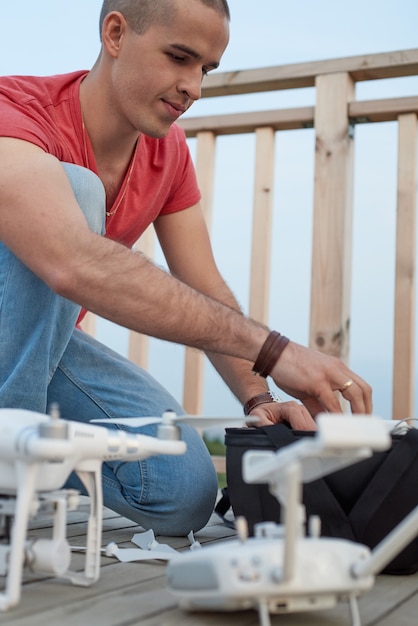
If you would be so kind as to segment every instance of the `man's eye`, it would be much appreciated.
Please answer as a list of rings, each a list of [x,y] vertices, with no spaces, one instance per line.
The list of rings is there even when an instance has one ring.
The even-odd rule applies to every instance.
[[[172,53],[170,53],[169,56],[175,61],[180,63],[185,61],[186,60],[185,57],[179,56]]]

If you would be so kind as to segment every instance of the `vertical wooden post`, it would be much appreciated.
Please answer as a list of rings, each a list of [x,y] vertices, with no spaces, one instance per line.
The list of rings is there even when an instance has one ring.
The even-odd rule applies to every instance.
[[[354,99],[354,83],[347,72],[318,76],[316,81],[317,97],[315,116],[316,143],[313,238],[311,299],[310,346],[348,361],[349,349],[350,301],[351,279],[352,235],[353,157],[353,136],[348,117],[348,103]]]
[[[149,338],[145,335],[130,330],[129,335],[129,349],[128,353],[129,359],[141,367],[145,369],[148,367],[149,361]],[[135,245],[135,249],[141,252],[149,258],[153,258],[155,247],[155,233],[151,224],[146,230]]]
[[[252,318],[264,323],[268,323],[271,264],[272,224],[274,173],[275,139],[275,131],[271,128],[257,128],[256,133],[256,155],[252,237],[252,254],[249,313]]]
[[[196,168],[197,176],[202,195],[201,203],[209,231],[211,227],[214,181],[216,138],[213,132],[202,131],[197,134],[197,147]],[[203,353],[186,347],[185,352],[184,381],[183,390],[183,406],[187,413],[194,414],[202,413],[203,405],[204,369],[205,361],[205,357]]]
[[[399,116],[398,121],[399,134],[398,145],[398,174],[397,207],[396,262],[395,306],[394,353],[392,416],[395,420],[413,416],[414,388],[415,291],[416,255],[416,211],[417,181],[417,115],[413,113]]]

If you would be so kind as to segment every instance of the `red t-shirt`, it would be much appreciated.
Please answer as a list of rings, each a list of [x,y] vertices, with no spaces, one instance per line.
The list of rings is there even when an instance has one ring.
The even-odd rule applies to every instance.
[[[89,141],[84,142],[79,94],[80,83],[86,75],[86,70],[73,73],[48,77],[14,76],[0,78],[0,136],[15,137],[35,144],[61,161],[89,167],[97,174],[94,156]],[[138,142],[134,164],[128,185],[115,200],[116,213],[106,219],[106,236],[131,248],[145,230],[158,216],[183,210],[196,204],[200,198],[195,172],[183,130],[175,123],[165,137],[157,139],[142,135]],[[84,310],[78,321],[85,315]]]
[[[89,167],[96,173],[94,156],[87,140],[88,164],[86,159],[79,94],[80,83],[86,75],[86,70],[73,73],[48,77],[0,77],[0,135],[26,140],[37,145],[62,161]],[[175,123],[165,137],[157,139],[142,135],[139,140],[131,178],[121,201],[119,196],[115,199],[116,213],[107,220],[105,236],[131,247],[145,230],[158,216],[186,209],[197,203],[200,198],[195,172],[183,130]]]

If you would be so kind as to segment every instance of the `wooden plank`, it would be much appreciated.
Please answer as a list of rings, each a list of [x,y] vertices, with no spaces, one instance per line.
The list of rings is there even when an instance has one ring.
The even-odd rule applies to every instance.
[[[216,149],[216,139],[215,134],[211,131],[209,132],[202,129],[197,133],[197,145],[196,168],[196,172],[202,197],[201,202],[202,209],[205,217],[207,227],[210,233],[212,226],[212,212],[214,188]]]
[[[100,580],[90,587],[80,588],[68,582],[52,579],[48,581],[30,583],[25,586],[20,605],[5,615],[6,623],[15,626],[43,626],[47,624],[59,624],[65,626],[74,624],[103,624],[103,626],[114,626],[126,623],[125,618],[135,610],[140,617],[149,615],[146,596],[147,585],[159,590],[164,586],[165,565],[152,563],[116,563],[110,567],[102,568]],[[161,599],[154,604],[151,614],[155,614],[157,606],[161,612],[166,607]],[[125,600],[124,607],[118,601]],[[171,598],[170,605],[175,605]]]
[[[205,78],[202,90],[202,97],[210,97],[288,89],[311,87],[315,85],[316,77],[328,74],[349,73],[353,81],[361,81],[417,75],[418,71],[418,48],[398,51],[325,60],[276,66],[247,70],[241,70],[226,72],[216,72]]]
[[[145,335],[133,331],[129,331],[129,359],[131,360],[139,366],[145,369],[148,367],[149,359],[149,338]]]
[[[25,582],[21,602],[15,609],[0,615],[0,624],[11,626],[43,626],[48,623],[69,626],[75,623],[99,623],[103,626],[123,626],[127,624],[140,624],[144,626],[216,626],[259,626],[259,620],[256,610],[228,613],[218,612],[186,613],[179,609],[176,601],[167,589],[165,575],[166,567],[163,563],[152,561],[137,563],[120,563],[117,559],[104,558],[99,581],[90,587],[78,587],[56,579],[29,579]],[[407,626],[415,626],[418,594],[418,575],[397,577],[379,576],[374,587],[360,598],[360,613],[363,626],[387,626],[398,623]],[[334,609],[286,615],[272,615],[271,620],[272,626],[279,626],[284,623],[288,626],[346,626],[350,622],[347,603],[339,603]],[[200,542],[221,541],[235,533],[220,523],[218,517],[213,515],[208,525],[196,535]],[[177,549],[188,546],[188,540],[183,537],[170,538],[158,537],[160,543],[168,543]],[[125,518],[120,518],[121,532],[113,535],[112,539],[119,545],[124,544],[127,531]],[[80,516],[81,521],[85,513],[84,508]]]
[[[346,104],[354,99],[354,86],[349,74],[335,74],[327,76],[319,76],[317,80],[317,98],[315,118],[316,138],[313,241],[311,296],[310,346],[327,353],[335,355],[344,359],[348,358],[349,344],[352,231],[353,146],[353,138],[350,131]]]
[[[80,617],[80,623],[85,623],[83,617],[87,618],[91,606],[102,605],[102,596],[126,596],[133,592],[137,596],[147,591],[148,581],[157,581],[152,585],[158,589],[165,585],[165,564],[151,560],[139,563],[120,563],[116,558],[102,557],[100,577],[96,583],[86,588],[75,586],[68,582],[40,574],[25,574],[24,587],[20,604],[5,614],[0,613],[0,625],[5,618],[7,624],[22,626],[30,623],[34,626],[59,623],[67,624],[73,611],[73,606],[78,606],[76,612]],[[114,541],[121,547],[134,547],[130,541],[134,532],[141,532],[141,528],[125,518],[119,516],[120,531],[112,528],[110,533],[105,531],[102,538],[102,546],[106,545],[109,541]],[[206,527],[194,535],[203,544],[221,540],[236,534],[222,523],[217,516],[213,515]],[[186,537],[158,537],[159,543],[167,543],[177,550],[188,549],[190,544]],[[82,545],[82,540],[75,534],[85,535],[86,524],[79,524],[71,528],[68,533],[69,540],[72,545]],[[82,569],[84,562],[84,555],[74,554],[72,566],[76,571]],[[33,538],[50,536],[43,527],[40,531],[31,531],[28,537]],[[111,624],[124,624],[125,612],[121,612]],[[110,612],[110,617],[114,620],[116,615]],[[83,519],[85,515],[83,510],[79,519]],[[126,608],[126,614],[132,609]]]
[[[393,382],[393,399],[392,414],[395,419],[403,419],[414,415],[414,395],[415,387],[414,364],[415,326],[415,295],[416,255],[416,199],[418,178],[417,177],[417,114],[407,114],[399,117],[397,215],[396,258],[395,306],[394,355]]]
[[[256,128],[264,126],[272,128],[276,131],[310,128],[314,125],[315,107],[296,107],[289,109],[280,109],[208,116],[185,117],[180,122],[188,138],[195,137],[202,130],[209,130],[218,135],[230,135],[254,132]],[[397,121],[399,115],[407,113],[418,113],[418,97],[412,96],[374,100],[354,101],[348,103],[348,115],[352,124]]]
[[[408,576],[390,576],[382,575],[377,577],[374,587],[360,598],[359,605],[362,622],[362,626],[394,626],[398,624],[404,626],[403,615],[403,607],[408,603],[410,598],[416,595],[418,591],[418,574]],[[389,620],[389,615],[392,619],[392,611],[397,609],[399,607],[398,619]],[[405,622],[405,626],[416,626],[416,620],[415,623]]]
[[[416,626],[416,617],[413,612],[416,606],[418,580],[417,576],[407,577],[378,577],[374,588],[359,598],[359,606],[362,626],[393,626],[397,624],[404,626]],[[203,626],[260,626],[259,618],[255,611],[245,611],[228,613],[214,612],[187,613],[178,609],[174,609],[141,622],[141,626],[195,626],[199,623]],[[341,601],[336,607],[328,610],[311,611],[281,615],[271,615],[271,626],[348,626],[350,622],[350,616],[348,604]],[[415,621],[410,621],[410,616],[415,616]]]
[[[197,135],[197,146],[196,169],[197,176],[202,195],[201,203],[209,233],[211,229],[215,167],[216,139],[213,132],[200,131]],[[205,356],[202,352],[186,347],[185,352],[184,381],[183,392],[183,406],[187,413],[194,414],[201,414],[203,409],[204,374],[205,362]]]
[[[417,592],[406,602],[404,602],[388,612],[378,624],[378,626],[393,626],[398,623],[401,626],[416,626],[418,621],[417,617],[418,613],[418,594]]]
[[[410,113],[414,113],[418,114],[418,97],[413,96],[411,97],[391,98],[387,99],[350,102],[348,108],[349,116],[352,123],[363,123],[380,122],[397,121],[399,115]]]
[[[158,564],[115,564],[114,568],[107,568],[96,587],[84,589],[49,582],[29,585],[23,603],[33,607],[32,611],[28,610],[24,613],[12,612],[4,616],[5,623],[15,626],[41,626],[58,623],[62,626],[70,626],[74,623],[99,623],[104,626],[121,626],[129,623],[144,626],[182,625],[221,626],[259,626],[257,613],[251,610],[231,613],[211,612],[188,613],[179,609],[175,599],[165,587],[165,566]],[[360,599],[360,613],[363,626],[390,626],[397,624],[412,626],[416,625],[417,577],[393,577],[387,584],[378,578],[376,586]],[[334,609],[271,616],[272,626],[279,626],[285,622],[287,626],[347,626],[349,622],[348,604],[340,603]],[[391,589],[397,589],[395,594]],[[390,604],[385,598],[390,598]],[[415,621],[410,620],[414,615]]]
[[[308,128],[313,127],[314,113],[314,107],[297,107],[289,109],[278,109],[274,110],[206,116],[186,117],[181,119],[179,122],[185,132],[187,137],[194,137],[202,130],[209,130],[213,132],[217,135],[224,135],[248,133],[254,132],[256,128],[263,127],[268,127],[276,130],[290,130]]]
[[[256,132],[256,153],[253,213],[251,270],[249,311],[250,317],[264,323],[268,324],[269,310],[272,234],[274,174],[275,134],[273,128],[258,128]]]

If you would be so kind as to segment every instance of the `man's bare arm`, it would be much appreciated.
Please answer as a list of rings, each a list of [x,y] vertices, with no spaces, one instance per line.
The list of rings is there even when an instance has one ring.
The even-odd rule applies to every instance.
[[[92,233],[77,203],[64,170],[57,160],[31,144],[17,140],[2,138],[0,142],[0,158],[3,165],[0,171],[0,238],[18,258],[51,287],[57,293],[108,319],[133,330],[161,338],[210,351],[229,353],[254,360],[260,347],[268,332],[266,328],[242,317],[239,313],[199,293],[152,263],[144,257],[119,244]]]
[[[200,207],[197,205],[179,213],[162,216],[155,223],[157,233],[171,271],[181,279],[201,292],[239,311],[240,307],[231,291],[220,274],[215,262],[205,222]],[[354,377],[357,382],[346,396],[351,402],[353,410],[359,412],[371,412],[371,390],[365,382],[354,374],[349,375],[349,371],[341,361],[303,347],[291,342],[282,355],[275,369],[274,381],[282,389],[302,401],[313,416],[323,410],[338,412],[340,408],[338,396],[333,392],[341,387],[337,382],[345,376],[345,380]],[[267,384],[264,378],[253,375],[251,360],[231,358],[230,354],[208,352],[208,356],[224,380],[242,403],[254,396],[267,390]],[[311,428],[313,424],[309,414],[304,408],[292,406],[290,402],[281,405],[271,404],[261,405],[257,410],[259,417],[264,412],[266,420],[273,421],[284,419],[291,422],[296,428]],[[280,381],[288,372],[288,360],[292,366],[292,385],[285,388]],[[299,378],[299,374],[305,369],[303,378]]]
[[[198,291],[224,304],[242,314],[241,308],[232,292],[225,282],[218,269],[213,253],[208,232],[200,203],[185,210],[161,216],[156,221],[154,226],[171,273]],[[218,372],[240,402],[245,403],[249,398],[269,390],[266,381],[251,372],[252,362],[232,358],[223,354],[208,352],[207,355]]]
[[[0,238],[18,258],[57,293],[104,317],[133,330],[207,351],[245,359],[254,362],[268,334],[268,328],[242,316],[239,312],[200,293],[157,267],[145,258],[116,243],[91,232],[73,193],[65,172],[58,160],[29,143],[7,138],[0,138]],[[342,386],[351,377],[357,383],[349,387],[345,395],[355,412],[371,412],[371,388],[339,360],[308,349],[290,342],[272,372],[274,382],[296,398],[301,399],[313,415],[321,409],[339,411],[339,404],[333,392]]]

